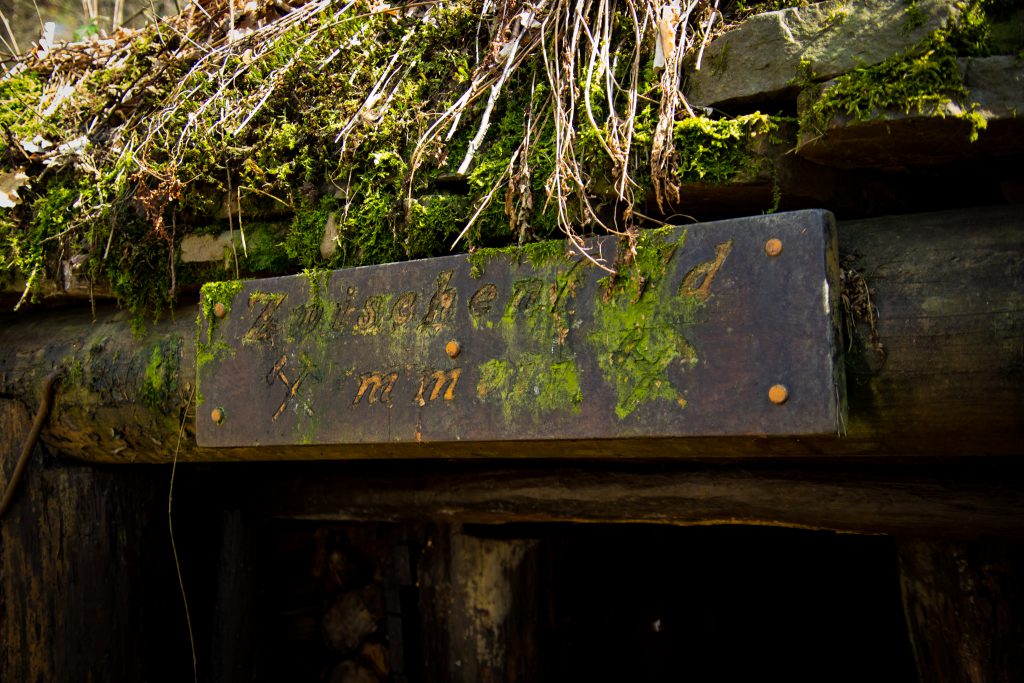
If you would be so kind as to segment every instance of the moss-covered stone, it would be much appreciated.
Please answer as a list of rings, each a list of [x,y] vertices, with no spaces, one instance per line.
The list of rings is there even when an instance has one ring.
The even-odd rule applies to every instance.
[[[153,344],[146,369],[142,389],[140,393],[143,403],[152,411],[165,414],[177,402],[178,394],[179,361],[181,350],[181,340],[176,337],[168,337]]]
[[[989,12],[1002,11],[993,0],[974,0],[963,4],[955,21],[931,33],[912,48],[874,65],[858,68],[837,78],[822,89],[812,85],[805,95],[800,118],[801,136],[810,137],[822,134],[833,119],[840,116],[855,122],[869,120],[890,111],[940,116],[955,115],[971,123],[970,137],[973,141],[986,125],[985,119],[976,113],[964,81],[964,74],[958,62],[958,58],[993,54],[994,46],[991,37]]]

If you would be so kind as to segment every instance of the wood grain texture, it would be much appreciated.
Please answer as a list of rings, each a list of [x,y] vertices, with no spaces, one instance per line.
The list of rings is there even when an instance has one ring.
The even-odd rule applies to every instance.
[[[53,464],[38,446],[0,530],[0,681],[56,681],[183,680],[189,671],[185,632],[166,535],[166,480],[164,468],[126,469],[67,462]],[[4,484],[30,423],[28,411],[18,402],[0,398],[0,484]]]
[[[246,492],[255,505],[278,517],[298,519],[411,522],[429,520],[457,523],[556,522],[586,523],[627,522],[680,525],[749,524],[956,539],[985,538],[1024,538],[1024,471],[1013,463],[1003,460],[974,463],[970,468],[956,463],[933,467],[874,463],[851,465],[809,463],[768,465],[625,463],[550,464],[525,470],[507,462],[499,464],[451,462],[325,463],[289,471],[285,465],[218,466],[212,470]]]
[[[899,543],[899,558],[904,607],[921,681],[961,681],[971,683],[1010,683],[1024,679],[1024,545],[940,542],[913,540]]]

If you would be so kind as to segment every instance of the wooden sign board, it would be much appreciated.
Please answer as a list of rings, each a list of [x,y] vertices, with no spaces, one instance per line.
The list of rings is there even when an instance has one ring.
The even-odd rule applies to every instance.
[[[644,232],[631,259],[616,252],[624,246],[613,237],[589,242],[589,254],[618,271],[611,275],[560,242],[419,261],[205,286],[198,357],[200,403],[196,435],[200,446],[248,447],[314,444],[379,444],[682,437],[823,435],[840,432],[844,417],[844,386],[837,312],[839,295],[834,222],[826,211],[803,211]]]

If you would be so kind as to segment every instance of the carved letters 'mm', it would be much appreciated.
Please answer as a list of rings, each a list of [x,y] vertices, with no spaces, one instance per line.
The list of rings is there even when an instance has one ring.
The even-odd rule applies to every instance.
[[[390,403],[390,395],[399,376],[399,372],[393,372],[386,374],[379,372],[362,375],[360,385],[353,401],[353,405],[358,405],[369,389],[367,403],[371,405],[379,401],[386,403]]]

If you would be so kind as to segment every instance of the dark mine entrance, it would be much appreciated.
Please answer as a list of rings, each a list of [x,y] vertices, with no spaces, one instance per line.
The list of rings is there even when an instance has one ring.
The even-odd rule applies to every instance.
[[[216,612],[235,621],[214,623],[214,679],[354,682],[449,680],[451,671],[474,665],[480,670],[468,680],[486,680],[500,668],[503,680],[580,681],[743,681],[776,678],[789,681],[916,681],[916,673],[901,604],[896,548],[892,538],[753,526],[676,527],[653,525],[520,524],[454,527],[420,525],[275,521],[262,524],[234,599],[222,574]],[[501,624],[490,633],[487,624]]]

